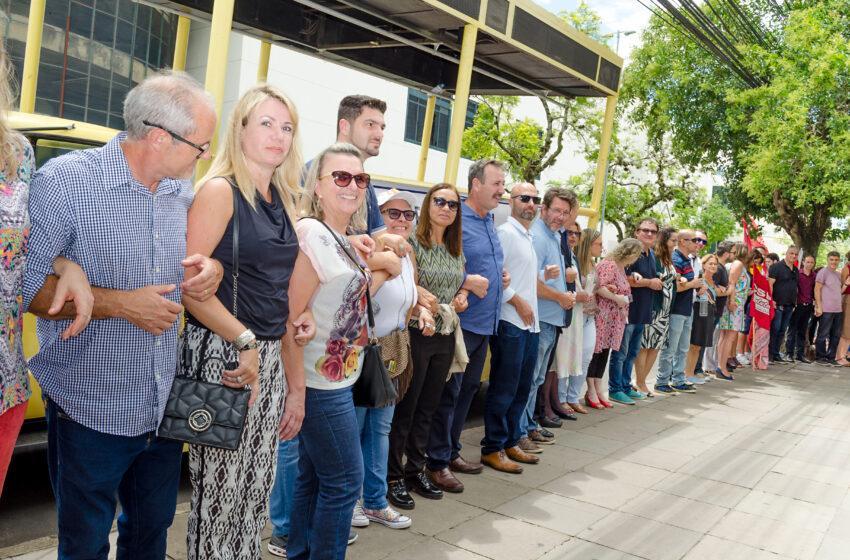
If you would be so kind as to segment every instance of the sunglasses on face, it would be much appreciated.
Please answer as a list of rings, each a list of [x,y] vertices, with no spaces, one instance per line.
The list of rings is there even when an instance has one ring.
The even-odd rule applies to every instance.
[[[654,229],[644,228],[638,228],[637,232],[641,232],[645,234],[652,235],[657,235],[658,231],[658,230]]]
[[[417,215],[414,211],[410,210],[403,211],[398,209],[388,209],[381,212],[388,215],[390,219],[395,220],[399,220],[402,215],[406,221],[413,221]]]
[[[581,237],[581,233],[582,232],[578,231],[567,230],[567,235],[570,236]]]
[[[370,175],[366,173],[352,174],[345,171],[334,171],[327,175],[321,176],[320,175],[319,180],[332,176],[334,184],[341,188],[348,187],[353,179],[356,185],[360,189],[366,189],[370,182]]]
[[[512,199],[519,199],[523,203],[527,203],[533,201],[535,205],[539,205],[541,203],[541,199],[539,196],[525,195],[516,195],[509,197]]]
[[[441,197],[436,197],[431,200],[438,208],[442,208],[448,206],[449,210],[456,211],[459,207],[459,202],[452,200],[447,200]]]
[[[698,244],[705,245],[707,244],[707,239],[699,238],[694,238],[693,241]]]
[[[143,119],[143,124],[147,126],[160,129],[167,133],[175,140],[181,142],[194,148],[199,152],[195,158],[196,159],[201,159],[199,158],[210,149],[210,143],[206,143],[203,145],[199,145],[194,143],[163,126]]]

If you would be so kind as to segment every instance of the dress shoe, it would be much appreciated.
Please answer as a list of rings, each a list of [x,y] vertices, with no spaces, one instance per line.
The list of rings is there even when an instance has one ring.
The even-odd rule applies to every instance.
[[[543,452],[543,449],[534,442],[527,436],[523,436],[517,443],[518,447],[527,453],[531,453],[538,454]]]
[[[393,480],[388,482],[388,489],[387,498],[390,503],[399,509],[410,510],[414,509],[415,505],[414,500],[408,491],[407,486],[404,480]]]
[[[570,408],[575,412],[581,414],[588,414],[588,412],[580,403],[576,402],[577,403],[567,403]]]
[[[483,470],[483,465],[480,463],[470,463],[460,456],[459,456],[449,462],[449,469],[452,471],[467,474],[480,474]]]
[[[482,463],[496,470],[503,472],[514,474],[519,474],[523,472],[523,467],[511,460],[507,458],[505,451],[501,450],[486,455],[482,455],[481,460]]]
[[[538,421],[539,425],[544,428],[560,428],[562,425],[562,421],[558,417],[553,418],[541,417]]]
[[[529,433],[529,437],[534,443],[548,445],[552,445],[554,442],[554,438],[548,438],[543,435],[540,430],[533,430]]]
[[[806,357],[799,357],[798,356],[797,361],[805,364],[811,364],[812,362],[812,360],[811,360]]]
[[[565,407],[559,403],[558,407],[553,405],[552,410],[556,416],[562,419],[575,420],[575,416],[571,407],[569,408]]]
[[[506,448],[505,453],[508,458],[516,462],[530,464],[535,464],[539,463],[540,459],[538,456],[527,453],[522,450],[517,446]]]
[[[555,434],[548,430],[544,427],[542,427],[538,430],[542,436],[550,440],[554,440],[555,438]]]
[[[438,471],[433,471],[426,469],[426,473],[434,486],[445,492],[456,493],[461,493],[464,489],[463,483],[456,478],[449,468],[445,468]]]
[[[435,486],[424,472],[421,472],[416,475],[407,479],[407,484],[411,490],[425,498],[432,499],[442,499],[444,493],[436,486]]]

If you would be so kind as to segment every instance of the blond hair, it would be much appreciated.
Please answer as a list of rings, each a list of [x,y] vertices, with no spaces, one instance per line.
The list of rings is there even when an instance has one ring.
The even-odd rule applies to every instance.
[[[608,256],[613,260],[619,264],[623,264],[631,259],[637,259],[643,250],[643,246],[641,242],[633,238],[626,238],[621,241],[614,249],[612,249]]]
[[[315,191],[319,181],[319,177],[323,176],[325,161],[329,155],[346,155],[355,157],[362,162],[362,152],[352,144],[344,142],[340,142],[331,145],[322,151],[313,161],[304,184],[304,189],[299,204],[299,213],[301,217],[313,217],[324,221],[324,210],[321,203],[321,198],[317,196]],[[365,231],[367,228],[366,213],[367,197],[364,196],[363,202],[355,213],[351,216],[350,226],[358,231]]]
[[[14,86],[13,69],[2,41],[0,41],[0,88],[0,165],[7,179],[16,179],[18,175],[18,170],[22,155],[24,139],[19,133],[11,129],[7,120],[7,115],[12,106],[16,95]]]
[[[256,84],[242,95],[231,113],[223,149],[217,154],[208,171],[197,184],[197,190],[214,177],[233,177],[244,199],[254,208],[256,201],[257,186],[253,182],[241,144],[242,133],[253,111],[264,101],[271,98],[283,104],[289,112],[293,128],[292,142],[284,162],[276,168],[272,176],[272,184],[277,191],[288,215],[292,218],[301,190],[299,183],[303,160],[300,148],[299,119],[295,105],[279,88],[266,84]]]

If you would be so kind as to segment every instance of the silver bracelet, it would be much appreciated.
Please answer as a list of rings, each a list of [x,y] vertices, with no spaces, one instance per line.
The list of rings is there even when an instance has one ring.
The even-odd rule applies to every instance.
[[[256,349],[258,346],[257,340],[255,334],[249,329],[240,334],[233,342],[236,348],[240,352],[244,350]]]

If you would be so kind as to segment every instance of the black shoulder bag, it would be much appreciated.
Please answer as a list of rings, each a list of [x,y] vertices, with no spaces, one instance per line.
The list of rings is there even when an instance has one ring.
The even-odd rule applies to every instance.
[[[394,404],[398,397],[398,393],[386,368],[382,355],[381,347],[378,341],[374,336],[374,317],[369,290],[367,273],[348,249],[340,240],[335,232],[321,220],[317,220],[326,228],[350,260],[364,276],[367,282],[366,289],[367,308],[369,343],[363,348],[363,361],[360,376],[353,386],[353,399],[355,407],[380,408]]]
[[[212,331],[206,330],[203,336],[193,377],[180,375],[175,377],[167,402],[163,419],[158,430],[159,436],[192,444],[234,450],[238,448],[244,428],[251,391],[247,389],[234,389],[221,384],[202,381],[199,375],[209,361],[205,356]],[[237,316],[237,287],[239,263],[238,249],[239,237],[239,191],[229,178],[225,178],[231,185],[233,192],[232,240],[233,244],[233,316]],[[181,359],[181,370],[190,363],[184,350]],[[235,369],[238,364],[224,364],[224,369]]]

